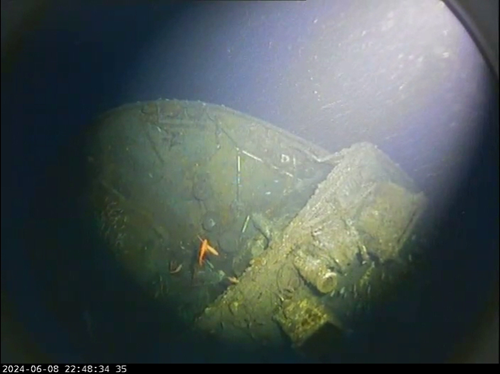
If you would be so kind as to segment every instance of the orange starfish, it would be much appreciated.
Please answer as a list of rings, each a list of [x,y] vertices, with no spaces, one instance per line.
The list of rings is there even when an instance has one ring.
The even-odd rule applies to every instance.
[[[198,236],[201,242],[200,250],[199,251],[198,260],[199,266],[202,266],[205,258],[208,253],[210,253],[213,255],[217,256],[220,254],[211,246],[210,246],[207,239],[202,239]]]

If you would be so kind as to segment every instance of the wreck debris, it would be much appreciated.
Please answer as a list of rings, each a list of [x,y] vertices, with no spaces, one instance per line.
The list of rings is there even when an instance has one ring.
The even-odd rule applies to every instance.
[[[338,318],[334,316],[332,312],[319,303],[316,298],[308,297],[302,297],[284,303],[282,310],[278,313],[274,317],[285,333],[290,339],[294,348],[298,351],[310,357],[320,359],[330,354],[332,350],[338,349],[344,338],[344,328]]]
[[[346,321],[351,321],[356,315],[352,309],[358,304],[366,305],[374,299],[371,282],[380,271],[369,258],[369,253],[375,253],[383,263],[396,259],[424,206],[425,199],[411,187],[409,179],[378,150],[369,144],[358,144],[334,156],[337,164],[302,209],[279,236],[273,233],[274,223],[260,213],[250,215],[254,226],[268,241],[269,248],[251,262],[251,267],[238,277],[239,283],[228,290],[210,306],[210,315],[202,315],[197,321],[197,326],[201,329],[211,328],[221,317],[226,323],[247,318],[246,313],[258,314],[260,319],[276,321],[297,350],[314,356],[315,352],[306,348],[314,346],[317,351],[326,351],[345,338],[347,329],[338,319],[336,311],[342,314]],[[288,288],[285,281],[273,282],[273,278],[281,276],[280,269],[292,266],[306,282],[295,288]],[[235,302],[239,304],[244,301],[246,309],[232,310],[231,316],[215,314],[221,307]],[[323,304],[321,295],[325,295],[340,309],[335,310]],[[376,216],[376,211],[388,219],[378,219],[376,231],[372,217]],[[278,333],[270,340],[278,345],[281,340]],[[395,228],[389,223],[398,219],[402,221]],[[252,330],[253,337],[258,337],[259,332]],[[387,250],[380,244],[389,245]]]

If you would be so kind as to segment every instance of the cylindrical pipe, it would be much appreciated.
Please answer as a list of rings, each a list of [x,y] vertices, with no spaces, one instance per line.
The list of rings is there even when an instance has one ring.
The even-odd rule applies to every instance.
[[[294,264],[302,277],[308,282],[315,286],[320,293],[330,293],[337,287],[337,274],[333,272],[323,263],[321,259],[315,258],[300,251],[294,259]]]

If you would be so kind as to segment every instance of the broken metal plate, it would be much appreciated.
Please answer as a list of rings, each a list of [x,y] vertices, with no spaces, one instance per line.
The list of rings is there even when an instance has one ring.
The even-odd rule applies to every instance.
[[[305,295],[302,297],[297,297],[283,304],[280,312],[275,315],[275,318],[283,330],[290,338],[295,348],[306,352],[310,354],[312,342],[316,340],[318,336],[328,337],[328,342],[324,341],[320,345],[316,345],[315,350],[319,351],[321,346],[328,345],[330,350],[336,347],[331,345],[333,338],[339,345],[342,341],[343,329],[341,322],[326,308],[315,298]]]

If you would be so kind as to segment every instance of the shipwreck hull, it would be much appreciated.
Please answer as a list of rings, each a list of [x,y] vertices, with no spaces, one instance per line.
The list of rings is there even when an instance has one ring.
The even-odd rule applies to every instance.
[[[55,271],[48,276],[54,283],[53,302],[64,302],[70,298],[93,299],[80,284],[102,282],[100,300],[107,300],[106,292],[122,287],[125,308],[132,308],[128,322],[118,329],[125,330],[132,325],[144,302],[150,303],[157,314],[158,334],[185,346],[207,339],[207,345],[217,342],[243,352],[295,350],[315,360],[329,360],[329,355],[342,350],[347,335],[356,330],[357,323],[388,291],[396,278],[406,275],[411,267],[412,242],[427,200],[409,177],[373,144],[362,143],[331,153],[263,121],[225,107],[198,102],[159,100],[127,105],[108,112],[99,117],[74,148],[78,150],[86,174],[60,187],[58,198],[63,195],[71,202],[60,214],[61,220],[41,228],[50,251],[36,254],[38,263],[50,262]],[[99,301],[95,308],[90,301],[65,313],[63,319],[83,322],[81,332],[91,346],[110,338],[109,327],[87,321],[99,319]],[[122,281],[113,281],[109,269],[110,260],[135,285],[139,286],[141,297],[132,299]],[[78,242],[61,240],[69,225],[68,214],[76,217],[86,231]],[[199,260],[200,239],[206,239],[219,253]],[[76,269],[75,262],[86,263],[86,268]],[[78,214],[68,212],[75,201]],[[55,280],[72,279],[62,284]],[[82,308],[87,319],[82,321]]]

